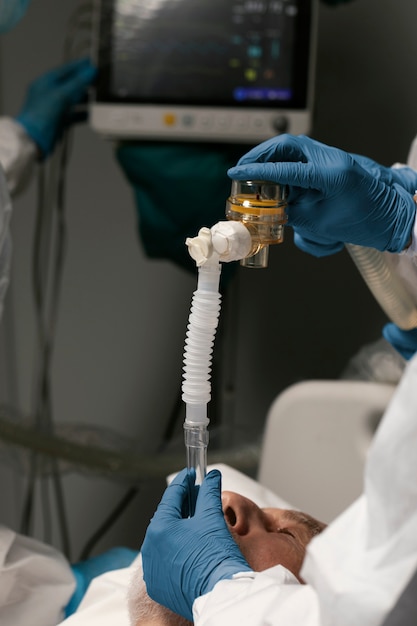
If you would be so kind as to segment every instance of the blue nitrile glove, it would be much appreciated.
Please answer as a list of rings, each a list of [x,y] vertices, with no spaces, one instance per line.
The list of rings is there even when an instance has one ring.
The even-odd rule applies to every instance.
[[[383,331],[382,333],[384,337],[406,360],[410,360],[417,351],[417,328],[409,330],[403,330],[393,323],[388,323],[383,327]]]
[[[71,568],[76,581],[76,588],[68,604],[65,609],[65,617],[69,616],[76,611],[91,581],[96,577],[106,572],[127,567],[129,567],[134,560],[139,552],[125,547],[115,547],[99,555],[71,565]]]
[[[0,5],[0,33],[7,32],[15,27],[25,14],[30,3],[30,0],[1,0]]]
[[[417,171],[407,166],[395,167],[387,167],[382,165],[367,157],[353,153],[350,153],[357,163],[371,175],[378,180],[389,185],[399,184],[411,194],[415,194],[417,187]]]
[[[49,155],[52,151],[63,130],[76,119],[72,108],[86,99],[88,89],[96,75],[96,70],[88,58],[73,61],[49,72],[40,77],[29,86],[24,104],[16,120],[23,126],[27,133],[36,144],[43,158]]]
[[[190,256],[185,242],[186,238],[196,236],[202,226],[211,227],[217,222],[225,219],[226,200],[230,193],[230,180],[226,174],[227,170],[242,155],[242,146],[219,144],[204,144],[193,142],[162,142],[145,141],[141,142],[123,142],[117,146],[116,157],[126,177],[133,189],[137,213],[140,238],[147,255],[152,258],[167,259],[189,271],[196,273],[196,265]],[[222,264],[222,286],[235,269],[235,263]]]
[[[240,180],[249,179],[268,180],[287,185],[289,189],[288,204],[288,223],[295,231],[294,241],[300,248],[317,256],[331,254],[342,249],[346,242],[392,252],[401,252],[410,241],[416,210],[411,182],[413,178],[412,170],[403,171],[384,167],[365,157],[360,157],[326,145],[305,136],[295,136],[284,134],[260,144],[241,158],[236,166],[227,171],[230,177]]]
[[[192,621],[192,605],[196,598],[210,591],[219,580],[231,578],[236,573],[244,571],[252,571],[238,548],[229,531],[223,516],[221,500],[221,473],[217,470],[210,471],[199,488],[194,516],[188,519],[188,502],[190,478],[185,468],[174,480],[166,490],[147,530],[142,548],[142,555],[144,578],[148,594],[153,600]]]

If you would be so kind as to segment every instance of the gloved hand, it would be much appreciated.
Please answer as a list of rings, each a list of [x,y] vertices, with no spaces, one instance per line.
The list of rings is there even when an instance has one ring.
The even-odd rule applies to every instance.
[[[72,123],[76,119],[72,108],[86,99],[88,88],[96,76],[96,70],[88,59],[81,59],[66,64],[45,74],[32,83],[29,87],[24,104],[16,120],[23,126],[27,133],[37,145],[43,158],[50,154],[65,127]]]
[[[416,206],[412,195],[414,191],[412,183],[417,178],[409,168],[402,170],[386,168],[365,157],[360,157],[326,145],[304,136],[293,136],[284,134],[262,143],[251,150],[239,160],[237,165],[228,171],[229,177],[240,180],[249,179],[268,180],[287,185],[289,189],[288,204],[288,223],[295,231],[294,241],[300,248],[317,256],[331,254],[342,249],[345,242],[393,252],[401,252],[410,241],[416,210]]]
[[[417,351],[417,328],[406,331],[401,329],[393,323],[387,323],[383,329],[383,336],[406,360],[410,360]]]
[[[356,162],[374,178],[388,185],[399,184],[413,196],[417,188],[417,171],[407,166],[393,168],[384,166],[367,157],[353,153],[350,153]],[[334,245],[325,242],[321,243],[318,239],[314,241],[301,236],[299,233],[295,232],[294,237],[295,244],[302,250],[318,257],[326,256],[339,251],[344,247],[342,241]]]
[[[209,472],[198,491],[195,514],[188,519],[188,501],[190,482],[190,476],[185,468],[174,480],[166,490],[155,514],[147,530],[142,548],[143,571],[148,594],[153,600],[192,621],[192,605],[196,598],[211,590],[219,580],[231,578],[236,573],[251,570],[228,530],[222,511],[221,496],[221,474],[217,469]]]
[[[76,588],[65,610],[65,617],[70,616],[78,607],[91,581],[96,577],[106,572],[130,566],[133,561],[138,555],[138,551],[123,547],[116,547],[109,550],[104,553],[80,562],[76,563],[71,566],[76,582]]]
[[[25,14],[30,3],[30,0],[1,0],[0,5],[0,33],[7,32],[15,27]]]
[[[367,157],[353,153],[350,154],[360,166],[376,179],[391,186],[395,184],[401,185],[405,189],[411,194],[415,194],[417,187],[417,171],[407,166],[395,167],[389,167],[383,166],[371,159]]]

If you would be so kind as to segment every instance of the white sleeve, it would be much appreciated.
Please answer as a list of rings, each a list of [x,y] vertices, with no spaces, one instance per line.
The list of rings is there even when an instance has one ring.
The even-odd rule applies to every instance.
[[[23,190],[30,180],[37,154],[37,149],[35,144],[30,138],[20,124],[11,118],[7,117],[0,117],[0,164],[5,174],[10,195],[16,194]]]
[[[55,626],[62,618],[64,608],[68,603],[75,589],[75,580],[70,567],[64,556],[53,548],[34,539],[18,534],[4,526],[0,526],[0,624],[8,626]]]
[[[317,597],[313,588],[308,585],[302,585],[284,568],[279,565],[263,572],[249,574],[243,573],[236,576],[231,580],[220,581],[211,592],[200,597],[194,602],[193,611],[194,622],[195,626],[229,626],[234,623],[243,626],[282,626],[287,623],[293,626],[320,626]]]
[[[364,495],[326,529],[323,534],[315,538],[311,544],[301,574],[317,590],[324,626],[364,624],[368,626],[379,626],[397,601],[417,567],[417,491],[416,487],[417,465],[417,422],[416,418],[417,394],[417,355],[408,362],[402,378],[379,426],[368,453],[364,478]]]

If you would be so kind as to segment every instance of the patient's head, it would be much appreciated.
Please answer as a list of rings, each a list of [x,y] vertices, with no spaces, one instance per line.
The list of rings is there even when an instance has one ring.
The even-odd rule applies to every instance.
[[[315,535],[319,534],[327,525],[302,512],[277,508],[260,508],[251,500],[235,492],[225,491],[222,494],[222,503],[225,520],[232,535],[247,562],[254,571],[262,571],[276,565],[281,565],[290,571],[301,582],[300,572],[307,545]],[[152,601],[146,593],[146,588],[140,574],[133,579],[129,592],[129,609],[132,626],[188,626],[190,622]]]
[[[222,495],[222,503],[225,519],[231,533],[247,562],[254,571],[262,571],[276,565],[281,564],[290,571],[301,581],[300,572],[307,545],[315,535],[319,534],[327,525],[304,513],[298,511],[275,508],[260,508],[251,500],[234,492],[224,491]]]

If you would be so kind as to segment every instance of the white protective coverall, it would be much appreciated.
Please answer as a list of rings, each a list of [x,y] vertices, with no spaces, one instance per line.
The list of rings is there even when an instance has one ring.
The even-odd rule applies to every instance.
[[[0,320],[3,311],[4,301],[10,274],[11,250],[10,223],[12,208],[10,196],[22,190],[29,180],[37,152],[35,144],[28,136],[20,124],[8,117],[0,117]]]
[[[68,603],[75,589],[75,580],[69,564],[62,554],[53,548],[33,539],[22,536],[0,524],[0,626],[55,626],[63,617],[63,610]],[[22,189],[28,181],[37,153],[35,145],[19,124],[8,118],[0,118],[0,317],[3,310],[3,303],[9,280],[11,255],[10,223],[12,208],[10,195]]]

